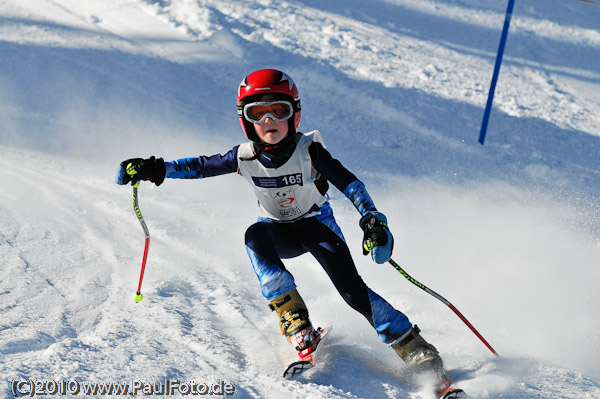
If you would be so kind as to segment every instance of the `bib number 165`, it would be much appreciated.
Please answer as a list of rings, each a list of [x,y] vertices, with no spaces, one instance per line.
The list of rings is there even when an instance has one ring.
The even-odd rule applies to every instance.
[[[293,185],[297,184],[302,185],[302,175],[303,174],[299,173],[298,174],[294,174],[283,176],[282,179],[283,183],[287,186],[289,185]]]

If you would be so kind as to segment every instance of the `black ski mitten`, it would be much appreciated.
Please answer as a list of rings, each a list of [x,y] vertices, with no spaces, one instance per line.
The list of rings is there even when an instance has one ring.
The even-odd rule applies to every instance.
[[[128,184],[130,181],[133,186],[140,180],[146,180],[154,183],[158,186],[164,181],[166,174],[166,170],[163,158],[156,158],[153,156],[148,159],[136,158],[128,159],[120,163],[115,179],[115,183],[122,185]]]

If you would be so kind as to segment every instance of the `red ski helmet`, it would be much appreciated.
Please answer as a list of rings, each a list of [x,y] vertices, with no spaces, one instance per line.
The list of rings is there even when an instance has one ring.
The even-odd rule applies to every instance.
[[[248,139],[252,141],[259,141],[253,124],[244,118],[243,110],[245,105],[257,101],[269,101],[284,100],[288,101],[292,104],[294,112],[292,116],[288,120],[288,124],[289,128],[288,135],[297,133],[301,118],[301,109],[299,93],[297,87],[293,81],[288,75],[281,71],[273,69],[262,69],[253,72],[244,78],[239,86],[237,94],[237,108],[240,124]]]

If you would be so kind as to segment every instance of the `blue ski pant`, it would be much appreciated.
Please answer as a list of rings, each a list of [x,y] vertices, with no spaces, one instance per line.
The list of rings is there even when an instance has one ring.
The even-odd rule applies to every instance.
[[[248,228],[245,237],[246,248],[261,286],[263,296],[269,301],[297,288],[294,279],[281,260],[296,257],[307,252],[311,253],[321,265],[344,300],[354,309],[362,314],[376,330],[382,341],[389,345],[411,329],[412,325],[404,314],[395,309],[384,299],[367,287],[358,273],[346,243],[330,209],[318,217],[305,218],[289,223],[278,223],[267,220],[261,220]]]

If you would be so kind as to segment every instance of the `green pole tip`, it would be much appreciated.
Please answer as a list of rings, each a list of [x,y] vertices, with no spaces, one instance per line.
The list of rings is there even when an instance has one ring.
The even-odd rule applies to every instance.
[[[133,296],[133,300],[137,303],[138,303],[143,300],[143,295],[140,293],[135,293]]]

